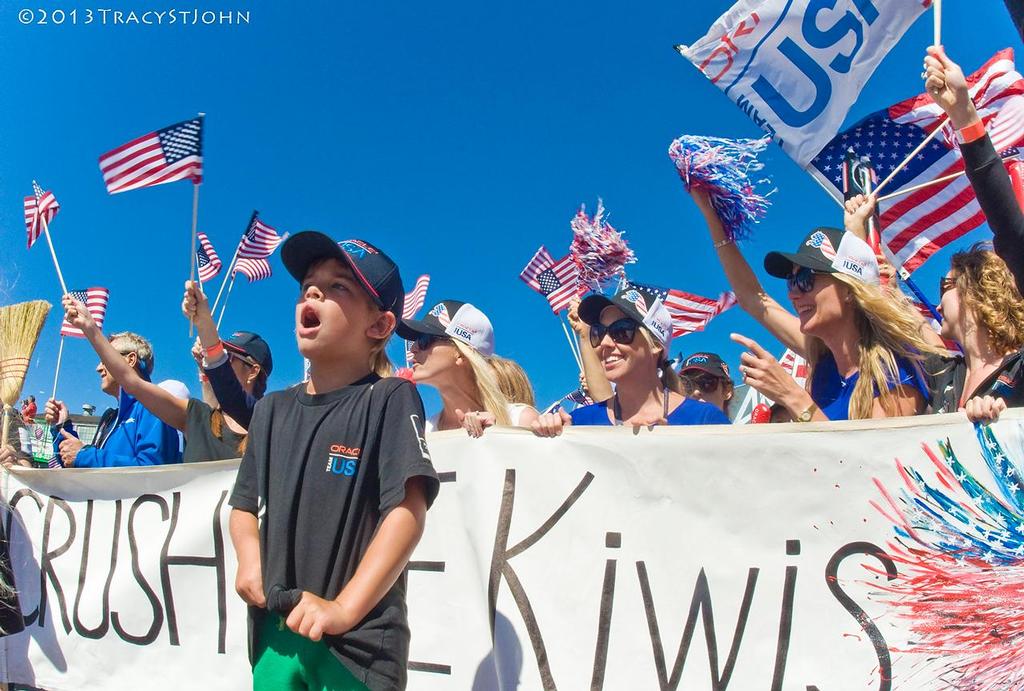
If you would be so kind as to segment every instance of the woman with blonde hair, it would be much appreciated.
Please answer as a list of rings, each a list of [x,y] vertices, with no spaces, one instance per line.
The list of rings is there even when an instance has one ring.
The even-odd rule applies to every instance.
[[[708,223],[715,250],[741,307],[785,345],[806,359],[811,368],[808,391],[799,385],[770,354],[754,341],[736,334],[731,337],[749,349],[741,357],[743,381],[786,408],[796,422],[890,417],[922,414],[928,401],[928,390],[921,364],[926,355],[945,353],[924,338],[920,316],[905,297],[880,288],[879,265],[871,248],[855,234],[821,226],[809,233],[795,253],[770,252],[763,261],[768,274],[787,280],[789,298],[796,314],[787,310],[765,292],[753,271],[725,230],[705,192],[695,191],[691,194]]]
[[[435,305],[422,320],[402,320],[395,331],[400,337],[411,342],[413,381],[434,386],[441,395],[443,408],[425,422],[426,432],[463,428],[472,436],[479,437],[485,428],[494,425],[529,426],[538,414],[533,407],[521,402],[512,403],[502,390],[498,376],[488,358],[494,357],[494,332],[490,322],[484,313],[471,304],[453,300],[445,300]]]
[[[492,355],[488,360],[494,371],[500,389],[510,403],[527,405],[536,408],[535,395],[532,386],[526,373],[520,365],[513,360],[496,355]]]

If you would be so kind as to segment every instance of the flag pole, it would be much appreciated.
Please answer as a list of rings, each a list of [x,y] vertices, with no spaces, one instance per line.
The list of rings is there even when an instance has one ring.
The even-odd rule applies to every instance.
[[[890,173],[874,190],[875,196],[926,146],[941,132],[948,118],[944,113],[939,119],[933,131],[895,168]]]
[[[966,174],[966,170],[950,174],[906,188],[904,188],[878,198],[876,201],[881,202],[912,193],[921,189],[961,177]],[[1002,154],[1001,160],[1005,161],[1014,158],[1017,154]]]
[[[43,226],[44,233],[58,277],[62,290],[62,296],[68,294],[68,290],[58,262],[53,243],[48,228],[48,224],[43,214],[39,214],[39,219]]]
[[[809,171],[808,173],[813,180],[825,191],[827,195],[835,201],[841,208],[845,209],[845,202],[836,196],[833,190],[832,190],[814,174]]]
[[[258,210],[254,210],[247,225],[242,237],[237,245],[229,266],[215,300],[211,309],[211,314],[215,314],[217,306],[225,287],[228,283],[230,278],[233,278],[232,271],[236,263],[239,253],[242,241],[246,233],[258,215]]]
[[[222,320],[226,311],[226,307],[228,303],[228,299],[232,290],[235,279],[236,274],[233,273],[230,280],[227,291],[224,298],[224,302],[222,306],[220,315],[217,321],[216,326],[219,331]]]
[[[934,39],[933,45],[937,46],[941,46],[941,30],[942,8],[942,0],[933,0],[933,17]]]
[[[61,334],[58,356],[54,376],[52,399],[56,400],[57,386],[61,366],[62,356],[65,341],[65,337]]]
[[[583,365],[581,357],[575,349],[572,338],[564,319],[563,320],[559,314],[559,320],[573,356],[581,372],[583,371]]]
[[[190,283],[195,281],[197,264],[196,257],[197,226],[199,195],[199,183],[193,182],[193,189],[192,219],[191,230],[191,243],[190,258],[189,262],[190,266]],[[189,337],[192,338],[194,334],[194,320],[190,319]]]

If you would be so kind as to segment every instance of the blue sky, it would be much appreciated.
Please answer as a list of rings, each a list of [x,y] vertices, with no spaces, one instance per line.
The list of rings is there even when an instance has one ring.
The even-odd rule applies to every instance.
[[[407,286],[422,272],[433,276],[427,305],[444,298],[469,300],[489,314],[495,326],[497,351],[525,366],[543,404],[573,388],[577,375],[560,327],[543,300],[516,277],[539,245],[564,253],[570,239],[569,221],[581,202],[593,209],[599,196],[640,259],[629,271],[632,279],[712,296],[727,288],[702,222],[665,153],[672,138],[685,133],[738,137],[758,137],[758,129],[671,46],[695,41],[731,3],[723,0],[630,4],[602,1],[475,3],[454,0],[448,3],[193,3],[201,10],[248,9],[249,25],[155,26],[82,24],[21,25],[16,2],[0,6],[0,55],[5,66],[8,107],[0,111],[0,304],[43,297],[59,306],[60,289],[44,243],[25,251],[21,201],[34,178],[53,191],[63,206],[51,229],[69,288],[102,285],[112,290],[106,330],[136,330],[155,344],[157,379],[178,378],[197,391],[180,299],[188,269],[191,187],[186,181],[109,197],[104,188],[96,157],[127,140],[202,112],[207,113],[199,223],[222,256],[229,256],[253,209],[281,231],[319,229],[338,238],[363,237],[382,247],[398,262]],[[768,249],[791,249],[813,225],[840,225],[837,207],[805,173],[773,146],[764,159],[777,188],[770,213],[743,249],[773,295],[785,300],[784,284],[765,276],[759,265]],[[223,326],[262,333],[276,356],[271,388],[283,388],[301,379],[302,363],[294,344],[292,308],[297,288],[274,255],[274,277],[252,285],[236,284]],[[972,71],[1000,48],[1021,44],[1002,3],[945,3],[944,41],[951,56]],[[848,122],[921,91],[920,64],[933,27],[927,15],[916,23],[879,67],[849,115]],[[112,402],[97,389],[96,358],[86,341],[68,340],[58,393],[76,412],[84,401],[104,407]],[[673,351],[715,350],[735,365],[740,351],[727,337],[732,330],[748,334],[777,352],[781,347],[738,308],[716,319],[706,332],[675,340]],[[55,308],[41,337],[23,393],[48,397],[59,340],[60,312]],[[952,249],[988,236],[984,228],[930,260],[915,276],[930,295]],[[119,1],[101,7],[128,11],[134,4]],[[424,390],[429,410],[438,399]]]

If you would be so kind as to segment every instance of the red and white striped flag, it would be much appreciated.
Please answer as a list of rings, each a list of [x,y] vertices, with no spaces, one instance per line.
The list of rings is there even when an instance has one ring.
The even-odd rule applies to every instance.
[[[785,371],[802,387],[804,387],[809,373],[809,367],[806,359],[801,356],[796,354],[793,350],[788,348],[779,359],[780,364]]]
[[[36,181],[33,181],[33,195],[25,196],[24,203],[25,220],[28,241],[27,245],[30,249],[43,231],[43,221],[49,226],[59,209],[59,205],[51,191],[43,191]]]
[[[94,287],[81,290],[72,290],[68,292],[74,299],[84,303],[99,328],[102,330],[109,297],[109,290],[101,287]],[[84,338],[84,334],[79,328],[72,326],[65,318],[62,322],[60,334],[64,336],[79,338]]]
[[[264,259],[270,256],[284,240],[286,236],[280,236],[274,228],[262,222],[254,212],[248,229],[243,235],[238,250],[238,257],[249,259]]]
[[[429,275],[423,275],[418,278],[412,291],[406,294],[404,299],[402,319],[413,319],[425,302],[425,298],[430,281]]]
[[[99,164],[108,193],[113,194],[190,178],[195,185],[202,182],[202,137],[203,117],[196,117],[141,136],[102,155],[99,159]]]
[[[713,318],[736,304],[735,294],[731,292],[723,292],[717,300],[677,290],[668,290],[663,302],[672,317],[673,337],[677,337],[685,334],[702,331]]]
[[[199,242],[199,246],[196,251],[197,259],[198,275],[201,283],[204,283],[218,275],[222,267],[222,263],[212,244],[204,232],[198,231],[197,238]]]
[[[927,94],[922,94],[870,115],[834,138],[811,163],[808,171],[835,191],[837,198],[842,198],[842,164],[848,150],[869,157],[878,177],[885,178],[937,127],[946,129],[920,151],[893,179],[885,190],[889,193],[964,171],[963,161],[952,131],[941,110]],[[982,224],[985,219],[969,181],[964,175],[932,186],[880,203],[881,238],[894,257],[897,266],[911,273],[937,251]],[[968,79],[969,90],[997,151],[1009,149],[1024,142],[1024,77],[1014,69],[1013,50],[1007,49],[998,53]]]
[[[520,274],[520,278],[536,291],[546,297],[554,314],[566,309],[574,298],[585,293],[588,289],[579,279],[578,268],[570,254],[556,262],[543,245],[536,253]]]
[[[270,265],[266,258],[261,258],[255,259],[249,258],[239,258],[236,262],[232,274],[241,273],[247,278],[250,283],[270,277],[272,273]]]

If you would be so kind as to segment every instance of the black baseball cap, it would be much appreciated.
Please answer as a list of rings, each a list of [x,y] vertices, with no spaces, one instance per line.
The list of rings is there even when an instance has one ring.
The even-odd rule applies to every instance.
[[[422,320],[402,319],[395,330],[402,339],[409,341],[416,340],[420,334],[451,338],[467,344],[486,356],[494,355],[494,333],[492,325],[488,317],[472,304],[454,300],[444,300],[433,306]]]
[[[269,376],[273,367],[271,351],[268,344],[257,334],[245,331],[236,331],[229,338],[221,340],[227,350],[248,357],[260,365],[261,369]]]
[[[720,356],[714,353],[702,352],[698,352],[687,357],[682,364],[679,373],[683,374],[688,371],[698,370],[726,380],[732,379],[727,365]]]
[[[836,228],[828,227],[820,227],[811,231],[805,238],[795,254],[776,251],[769,252],[764,259],[765,270],[771,275],[778,278],[787,278],[792,274],[794,266],[805,267],[820,273],[845,274],[866,283],[879,285],[879,274],[878,263],[873,250],[866,242],[855,235]]]
[[[628,316],[646,327],[662,345],[666,346],[671,341],[672,331],[672,320],[667,308],[662,303],[662,293],[651,287],[638,284],[628,284],[610,297],[597,293],[592,293],[582,300],[578,309],[579,318],[588,325],[599,324],[601,312],[609,306],[616,306]]]
[[[364,240],[352,239],[336,242],[328,236],[318,231],[304,231],[289,237],[281,247],[281,259],[290,274],[301,284],[311,264],[322,259],[335,258],[347,265],[378,307],[401,318],[404,302],[404,291],[398,267],[384,252]]]

